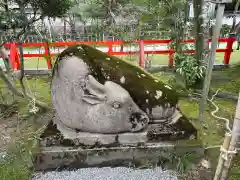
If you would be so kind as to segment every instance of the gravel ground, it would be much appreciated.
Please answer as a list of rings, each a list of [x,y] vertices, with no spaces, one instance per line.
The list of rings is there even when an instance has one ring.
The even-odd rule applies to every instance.
[[[75,171],[64,171],[58,172],[54,171],[45,173],[41,173],[36,175],[31,179],[33,180],[178,180],[177,176],[171,171],[163,171],[159,168],[154,169],[143,169],[141,170],[122,167],[114,168],[107,167],[103,168],[89,168],[79,169]]]

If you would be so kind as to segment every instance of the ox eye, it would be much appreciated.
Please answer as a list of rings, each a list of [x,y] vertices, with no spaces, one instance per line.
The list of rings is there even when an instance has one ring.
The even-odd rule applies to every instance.
[[[113,108],[118,109],[122,106],[121,105],[119,102],[114,102],[112,105]]]
[[[128,107],[128,109],[130,112],[134,110],[133,109],[130,105],[130,107]]]

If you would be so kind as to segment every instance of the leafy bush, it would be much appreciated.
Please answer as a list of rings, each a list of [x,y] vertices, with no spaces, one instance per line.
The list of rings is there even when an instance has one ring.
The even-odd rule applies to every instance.
[[[35,7],[36,9],[36,7],[42,11],[42,14],[46,16],[55,18],[56,17],[63,17],[65,15],[72,5],[72,2],[69,0],[35,0],[30,2],[34,2]]]
[[[176,72],[182,77],[183,77],[186,87],[189,87],[194,85],[203,79],[205,73],[206,67],[205,63],[201,63],[199,64],[196,60],[195,56],[193,55],[180,54],[176,54],[175,56],[176,68]]]

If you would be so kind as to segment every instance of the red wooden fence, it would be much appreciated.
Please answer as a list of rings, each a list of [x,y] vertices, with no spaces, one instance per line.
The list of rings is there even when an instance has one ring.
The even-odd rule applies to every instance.
[[[49,70],[51,67],[51,56],[54,56],[58,54],[54,53],[50,53],[49,47],[65,47],[74,45],[79,44],[87,44],[92,45],[103,46],[108,47],[108,51],[107,53],[111,55],[126,55],[135,54],[139,52],[139,51],[122,51],[122,49],[119,51],[114,51],[113,47],[119,46],[130,45],[130,44],[123,41],[103,41],[99,42],[65,42],[43,43],[23,43],[23,47],[32,47],[39,48],[44,47],[45,51],[43,54],[24,54],[24,57],[46,57],[47,59],[47,63]],[[141,52],[140,52],[139,65],[142,67],[146,66],[145,65],[144,58],[144,54],[168,54],[169,58],[168,63],[169,67],[173,67],[173,58],[174,50],[170,49],[166,50],[144,50],[144,45],[151,45],[168,44],[172,42],[171,40],[142,40],[138,41],[134,41],[130,43],[133,44],[138,45]],[[217,49],[216,53],[217,52],[221,52],[225,53],[224,56],[224,64],[229,64],[230,58],[232,51],[232,46],[234,42],[237,39],[233,38],[222,38],[218,40],[221,44],[222,42],[227,43],[227,44],[225,49]],[[18,51],[16,43],[7,43],[6,45],[5,43],[5,48],[9,48],[10,50],[10,56],[13,67],[13,69],[18,69],[20,68],[19,57]],[[187,43],[194,43],[194,40],[185,40],[182,42]],[[188,53],[195,53],[195,50],[189,50],[185,52]],[[208,41],[211,42],[211,40]]]

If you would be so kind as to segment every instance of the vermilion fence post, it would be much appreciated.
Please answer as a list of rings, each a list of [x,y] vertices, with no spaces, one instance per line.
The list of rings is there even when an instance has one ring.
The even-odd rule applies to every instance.
[[[143,37],[141,37],[139,43],[139,53],[140,51],[139,56],[139,66],[143,68],[145,68],[145,60],[144,55],[145,57],[144,50],[144,42]]]
[[[237,39],[233,38],[227,38],[227,42],[226,49],[224,57],[224,63],[225,65],[229,65],[229,63],[232,51],[234,50],[232,48],[234,41]]]
[[[170,49],[168,60],[168,64],[169,68],[173,68],[173,64],[174,54],[174,50],[172,49]]]
[[[51,56],[50,54],[49,43],[47,42],[44,43],[45,55],[47,63],[48,69],[52,69]]]
[[[110,56],[113,52],[113,47],[112,43],[107,42],[109,43],[107,43],[108,47],[108,53]]]
[[[12,70],[19,70],[20,68],[20,58],[18,52],[17,46],[16,43],[11,43],[10,48],[10,59],[12,67]]]

